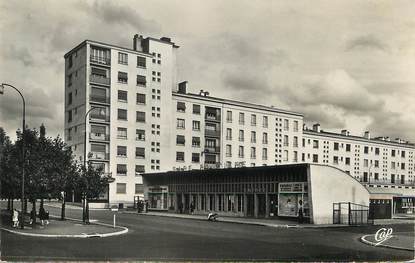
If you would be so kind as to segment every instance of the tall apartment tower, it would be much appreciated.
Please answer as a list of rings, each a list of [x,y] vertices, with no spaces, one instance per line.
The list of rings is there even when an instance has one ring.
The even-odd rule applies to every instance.
[[[151,166],[158,167],[171,167],[174,160],[169,150],[173,145],[169,136],[171,128],[171,118],[168,113],[172,107],[172,92],[176,87],[176,53],[178,46],[173,43],[170,38],[164,37],[157,39],[135,35],[133,41],[133,48],[129,49],[94,41],[86,40],[65,54],[65,139],[79,161],[88,160],[92,165],[103,167],[105,173],[110,173],[116,182],[110,184],[108,192],[102,197],[103,201],[115,200],[120,203],[132,203],[132,196],[124,193],[132,193],[142,195],[142,180],[140,173],[151,170]]]

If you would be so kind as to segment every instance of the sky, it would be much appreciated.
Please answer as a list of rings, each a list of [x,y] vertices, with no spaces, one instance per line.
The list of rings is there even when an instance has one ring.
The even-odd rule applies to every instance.
[[[196,93],[201,89],[209,91],[212,96],[247,101],[303,113],[308,126],[319,121],[323,130],[337,132],[346,128],[354,135],[361,135],[368,129],[373,136],[387,136],[415,142],[415,31],[415,3],[411,1],[340,1],[213,0],[91,1],[48,1],[44,0],[20,1],[0,0],[0,82],[12,84],[23,92],[27,106],[27,125],[32,128],[45,124],[50,136],[63,135],[64,115],[64,54],[85,39],[95,40],[131,48],[133,35],[138,34],[157,38],[167,36],[180,47],[178,51],[178,81],[189,80],[189,90]],[[16,129],[21,128],[21,102],[16,92],[7,87],[0,97],[0,127],[4,128],[10,137],[14,138]]]

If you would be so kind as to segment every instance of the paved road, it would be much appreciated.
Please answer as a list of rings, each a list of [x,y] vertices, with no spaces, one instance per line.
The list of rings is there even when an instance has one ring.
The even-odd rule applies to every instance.
[[[326,261],[341,260],[353,261],[408,260],[413,258],[413,253],[385,248],[373,247],[363,244],[358,240],[361,235],[367,233],[374,233],[379,227],[366,227],[315,229],[279,229],[260,226],[247,225],[219,222],[212,222],[182,219],[147,216],[131,214],[118,214],[117,218],[120,225],[126,226],[130,229],[128,234],[116,237],[85,239],[29,238],[15,235],[2,231],[1,249],[2,260],[168,260],[278,260],[285,261],[290,260],[311,261],[322,260]],[[112,211],[91,211],[91,218],[108,223],[112,222]],[[394,226],[394,231],[413,231],[413,225]],[[81,210],[68,210],[67,215],[80,218]],[[59,209],[49,208],[51,214],[58,214]]]

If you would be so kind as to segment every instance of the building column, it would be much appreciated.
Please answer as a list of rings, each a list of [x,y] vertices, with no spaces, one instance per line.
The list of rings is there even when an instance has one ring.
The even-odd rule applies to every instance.
[[[270,210],[269,198],[269,194],[267,192],[265,195],[266,198],[265,199],[266,204],[265,211],[265,218],[269,218]]]
[[[258,207],[259,205],[258,200],[259,202],[258,198],[258,194],[255,193],[254,196],[254,217],[257,218],[258,218]]]
[[[243,201],[244,199],[243,206],[243,213],[244,217],[247,217],[247,209],[248,211],[247,202],[248,197],[247,199],[247,194],[243,194]]]

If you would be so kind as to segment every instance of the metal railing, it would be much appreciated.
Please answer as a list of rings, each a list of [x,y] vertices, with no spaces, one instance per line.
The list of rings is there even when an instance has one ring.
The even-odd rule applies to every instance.
[[[205,136],[209,136],[220,137],[220,131],[216,130],[211,130],[205,129]]]
[[[109,155],[110,155],[109,153],[99,152],[91,152],[90,155],[91,153],[90,159],[103,160],[109,160]]]
[[[110,137],[108,134],[98,133],[91,132],[90,135],[90,139],[93,140],[105,141],[109,141]]]
[[[90,77],[90,82],[92,82],[106,85],[110,85],[110,78],[105,77],[100,75],[95,75],[91,74]]]
[[[101,115],[97,114],[98,115],[92,114],[90,114],[90,120],[92,121],[96,121],[109,122],[110,120],[110,116],[105,115]]]
[[[361,225],[371,224],[374,222],[369,217],[369,207],[364,205],[357,204],[349,202],[340,202],[338,203],[333,203],[333,224]]]
[[[106,65],[110,65],[111,63],[111,59],[107,57],[95,56],[91,55],[90,57],[90,61],[94,63]]]
[[[90,97],[90,101],[95,102],[104,103],[109,104],[110,103],[110,99],[109,97],[96,95],[91,94]]]
[[[205,150],[205,152],[212,153],[216,153],[220,152],[220,147],[207,147],[206,145]]]
[[[208,120],[220,121],[220,115],[208,114],[209,113],[205,114],[205,119]]]

